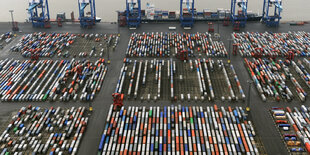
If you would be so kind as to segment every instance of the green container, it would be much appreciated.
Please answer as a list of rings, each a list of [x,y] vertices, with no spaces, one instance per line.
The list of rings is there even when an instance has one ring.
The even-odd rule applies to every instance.
[[[18,127],[15,127],[13,130],[13,132],[16,132],[18,129]]]

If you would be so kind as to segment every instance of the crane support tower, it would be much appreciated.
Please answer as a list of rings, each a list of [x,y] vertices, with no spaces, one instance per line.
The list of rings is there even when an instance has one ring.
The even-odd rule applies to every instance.
[[[194,23],[194,0],[180,0],[180,18],[181,26],[184,27],[192,27]]]
[[[135,28],[139,27],[139,26],[141,22],[141,1],[139,0],[126,0],[126,19],[128,27],[137,27]]]
[[[43,27],[47,28],[50,27],[50,16],[49,11],[48,0],[29,0],[29,3],[28,12],[30,16],[28,20],[32,22],[33,27]]]
[[[90,28],[95,25],[96,21],[96,13],[95,4],[95,0],[78,0],[79,14],[79,16],[80,26],[84,28]],[[86,8],[87,10],[89,5],[89,12],[85,12]]]
[[[236,22],[240,22],[241,23],[237,23],[241,26],[239,27],[245,27],[247,19],[247,12],[248,0],[231,0],[231,20],[233,25],[237,24]]]
[[[282,18],[281,15],[282,9],[283,11],[282,4],[282,0],[264,0],[263,9],[262,21],[268,26],[273,27],[279,26],[280,20]],[[274,10],[272,10],[273,8]],[[273,13],[271,12],[273,11]]]

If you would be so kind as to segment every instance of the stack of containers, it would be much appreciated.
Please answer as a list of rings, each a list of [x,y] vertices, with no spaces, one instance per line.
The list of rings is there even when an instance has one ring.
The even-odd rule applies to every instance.
[[[274,97],[278,102],[281,98],[290,102],[294,97],[293,93],[288,86],[289,81],[292,83],[296,91],[296,95],[301,101],[305,101],[307,94],[300,84],[295,78],[288,67],[290,63],[289,61],[283,62],[281,59],[277,62],[270,58],[271,59],[254,59],[251,61],[245,58],[244,60],[245,64],[254,83],[263,101],[267,101],[267,97]],[[292,64],[295,64],[295,68],[297,66],[294,61]]]
[[[28,34],[24,35],[20,40],[19,43],[11,48],[11,51],[15,52],[19,52],[25,57],[31,57],[32,53],[37,54],[41,57],[51,57],[56,54],[61,52],[63,50],[68,47],[75,42],[76,37],[74,34],[64,33],[53,33],[49,34],[44,32],[37,32],[39,33]]]
[[[162,19],[168,19],[169,14],[168,11],[162,11]]]
[[[155,7],[154,4],[147,3],[146,14],[147,19],[154,20],[155,11]]]
[[[100,91],[104,79],[107,72],[107,67],[104,62],[104,59],[100,59],[93,63],[88,60],[81,61],[73,59],[71,61],[67,60],[56,61],[48,60],[33,61],[27,60],[22,61],[10,59],[12,60],[5,59],[5,60],[0,61],[0,95],[2,101],[44,101],[48,100],[55,101],[57,98],[63,101],[76,100],[79,96],[81,100],[86,101],[93,100],[96,93]]]
[[[237,45],[239,52],[241,56],[249,56],[253,57],[260,56],[266,56],[270,57],[281,56],[288,56],[289,52],[293,52],[297,56],[310,56],[310,33],[302,31],[292,32],[289,31],[288,33],[277,33],[267,32],[261,33],[255,32],[251,32],[233,33],[232,35],[235,45]]]
[[[177,52],[186,51],[189,57],[199,56],[204,54],[211,57],[227,57],[228,53],[222,41],[218,41],[211,39],[214,37],[210,33],[206,32],[207,33],[196,33],[192,34],[188,33],[182,33],[184,34],[179,33],[147,32],[141,33],[132,33],[128,45],[126,52],[126,57],[168,57],[172,55],[176,55],[179,53]]]
[[[158,9],[155,9],[154,19],[157,20],[161,20],[162,18],[162,10]]]
[[[224,19],[226,15],[225,16],[226,12],[223,8],[218,8],[217,11],[219,20],[220,19]]]
[[[231,13],[230,9],[225,9],[225,17],[230,18],[231,17]]]
[[[211,10],[209,9],[203,9],[204,18],[210,19],[211,17]]]
[[[42,109],[39,107],[33,107],[30,105],[27,107],[22,107],[15,116],[13,114],[12,120],[7,127],[0,136],[0,143],[2,146],[0,150],[1,154],[5,154],[6,155],[11,153],[15,155],[24,154],[77,154],[78,149],[84,133],[86,129],[88,121],[88,117],[85,117],[87,111],[85,107],[81,107],[77,108],[73,107],[69,109],[56,108]]]
[[[169,19],[176,19],[176,11],[169,11],[169,16],[168,14]]]
[[[3,46],[3,43],[7,44],[12,41],[13,35],[13,33],[11,32],[6,32],[8,33],[1,34],[0,37],[0,49],[3,48],[4,44]]]
[[[191,107],[171,106],[161,108],[159,107],[141,107],[129,106],[128,108],[122,107],[119,111],[114,109],[112,104],[107,117],[106,124],[99,146],[98,153],[103,155],[108,154],[259,154],[259,150],[255,141],[256,136],[252,122],[247,120],[247,116],[241,107],[231,108],[232,107],[224,108],[225,107],[218,108],[217,106],[204,108],[196,106]]]
[[[273,107],[270,111],[272,115],[276,125],[281,133],[281,137],[283,137],[284,141],[288,148],[290,152],[290,153],[299,152],[301,153],[304,152],[310,153],[309,126],[310,123],[309,118],[310,120],[309,113],[310,108],[303,105],[299,108],[295,107],[292,109],[288,107],[287,108]]]

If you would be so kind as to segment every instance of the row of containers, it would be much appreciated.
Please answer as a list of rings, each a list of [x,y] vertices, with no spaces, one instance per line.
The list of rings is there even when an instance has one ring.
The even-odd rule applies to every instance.
[[[206,59],[199,59],[189,60],[185,62],[171,59],[169,60],[159,60],[155,59],[151,60],[140,60],[124,59],[124,63],[122,67],[116,87],[115,93],[124,94],[126,98],[130,99],[153,100],[211,100],[220,100],[224,101],[227,100],[232,101],[245,100],[245,95],[233,65],[220,60]]]
[[[247,115],[243,108],[239,107],[234,108],[230,107],[226,108],[222,107],[218,108],[216,105],[208,107],[201,107],[197,106],[187,107],[182,106],[148,107],[150,108],[131,106],[127,108],[122,107],[120,110],[114,110],[113,105],[111,105],[107,118],[106,123],[99,146],[99,154],[105,155],[118,153],[121,154],[254,154],[259,154],[262,150],[258,141],[252,122],[248,120]]]
[[[21,102],[32,101],[67,101],[72,100],[89,101],[93,100],[97,92],[99,92],[101,88],[108,69],[103,58],[94,62],[87,60],[82,61],[73,59],[71,60],[38,60],[40,61],[22,60],[6,59],[4,60],[0,60],[0,93],[1,101],[12,101],[16,102],[21,101]]]
[[[304,105],[300,106],[302,107],[296,107],[292,108],[286,107],[287,108],[273,107],[270,111],[270,112],[275,123],[285,143],[290,154],[297,155],[297,154],[301,155],[302,154],[306,155],[310,153],[310,142],[309,137],[310,139],[309,128],[310,120],[309,111],[310,109]]]
[[[12,114],[12,118],[7,121],[7,124],[2,122],[1,126],[0,145],[1,143],[0,154],[3,155],[18,155],[29,154],[27,155],[46,154],[55,155],[70,154],[75,155],[77,152],[88,123],[88,113],[89,113],[85,107],[72,108],[66,109],[58,107],[56,108],[52,107],[48,109],[30,106],[26,107],[22,107],[17,113]]]
[[[40,57],[52,57],[55,55],[69,57],[70,55],[83,57],[97,55],[102,57],[108,48],[114,48],[118,45],[119,39],[118,35],[112,34],[82,34],[60,33],[55,33],[35,32],[37,33],[26,34],[22,36],[17,44],[11,47],[10,51],[20,53],[24,57],[32,57],[33,55],[37,55]]]
[[[182,51],[187,51],[189,57],[199,56],[202,55],[212,57],[227,57],[228,54],[223,42],[215,40],[213,35],[207,32],[203,33],[181,33],[147,32],[141,33],[132,33],[128,45],[126,52],[126,57],[167,57],[175,55]]]
[[[270,58],[255,58],[249,59],[245,58],[244,63],[250,75],[250,77],[253,81],[256,88],[259,94],[263,101],[290,101],[295,100],[304,102],[307,98],[308,94],[310,90],[310,74],[309,76],[310,68],[310,62],[308,58],[304,58],[296,61],[283,60],[279,59],[277,60]]]
[[[283,57],[288,56],[289,52],[293,52],[295,56],[310,56],[310,33],[302,31],[293,32],[289,32],[285,33],[280,33],[266,32],[262,33],[256,32],[251,32],[233,33],[232,36],[234,46],[236,46],[241,56],[246,57],[256,57],[260,56],[267,57],[279,57],[279,56]]]

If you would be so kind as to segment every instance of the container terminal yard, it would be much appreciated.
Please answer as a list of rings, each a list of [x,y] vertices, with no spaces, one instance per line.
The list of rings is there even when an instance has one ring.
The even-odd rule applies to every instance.
[[[112,95],[115,91],[124,62],[128,61],[128,65],[132,65],[127,70],[132,73],[132,67],[136,59],[136,73],[138,75],[139,63],[143,62],[141,68],[141,85],[137,99],[134,99],[134,88],[133,86],[131,98],[125,97],[124,102],[125,109],[131,106],[145,106],[146,110],[150,108],[159,106],[162,108],[174,105],[177,110],[179,104],[185,107],[197,108],[194,106],[202,106],[203,110],[207,110],[207,106],[212,107],[216,104],[218,108],[229,108],[242,107],[244,112],[247,105],[247,99],[243,101],[236,83],[234,80],[230,66],[224,65],[230,80],[234,93],[240,97],[237,103],[235,100],[229,101],[226,97],[224,101],[220,98],[223,94],[229,96],[231,95],[221,92],[222,87],[227,87],[224,78],[221,86],[217,86],[217,82],[213,82],[212,76],[210,71],[210,76],[215,97],[213,101],[199,99],[195,100],[195,95],[189,102],[184,91],[184,102],[180,97],[175,101],[171,101],[169,89],[162,89],[166,94],[162,93],[161,98],[157,100],[144,98],[146,99],[140,100],[144,93],[145,97],[148,97],[142,85],[143,73],[146,61],[151,65],[151,61],[165,61],[162,73],[162,81],[168,86],[162,86],[169,88],[170,82],[167,77],[168,71],[168,62],[172,60],[181,66],[176,68],[177,70],[182,66],[186,66],[193,75],[186,73],[189,75],[194,76],[197,80],[192,80],[198,87],[188,86],[191,88],[197,88],[196,92],[200,95],[197,74],[195,69],[191,72],[189,61],[185,62],[180,60],[172,55],[167,58],[163,57],[143,58],[126,58],[126,53],[131,34],[133,33],[154,32],[170,32],[168,27],[172,26],[176,27],[175,33],[183,34],[183,32],[193,34],[199,32],[203,33],[208,31],[206,24],[198,23],[190,30],[183,30],[179,24],[175,23],[164,23],[157,27],[147,24],[142,24],[137,30],[130,30],[125,27],[120,27],[119,31],[121,35],[115,51],[110,51],[110,64],[104,63],[108,68],[107,72],[100,90],[91,102],[76,100],[62,101],[58,99],[55,101],[21,101],[1,102],[1,121],[6,122],[11,116],[11,112],[17,112],[22,107],[28,107],[29,104],[43,108],[58,107],[67,108],[84,106],[89,107],[90,105],[94,108],[89,117],[87,128],[79,145],[78,154],[83,154],[88,153],[97,154],[100,142],[106,125],[105,124],[109,112],[109,108],[113,101]],[[280,96],[281,100],[277,101],[274,96],[269,97],[267,101],[263,101],[259,92],[253,83],[250,93],[251,111],[247,119],[251,120],[255,132],[257,147],[264,152],[268,154],[288,154],[288,150],[279,133],[277,127],[274,123],[269,111],[274,107],[290,108],[299,107],[303,104],[307,107],[307,96],[304,102],[301,101],[292,82],[287,80],[288,85],[294,97],[289,101]],[[98,31],[104,34],[117,34],[118,30],[118,26],[113,24],[103,23],[96,24],[96,28],[90,29],[81,29],[78,24],[65,24],[60,28],[56,25],[51,29],[37,29],[28,24],[20,24],[19,27],[23,32],[18,34],[12,42],[5,46],[1,53],[1,60],[7,59],[20,60],[20,63],[31,58],[24,57],[19,53],[13,52],[9,49],[17,44],[23,35],[36,32],[56,33],[89,34],[94,34]],[[249,85],[247,81],[251,78],[244,59],[237,51],[237,57],[230,53],[230,61],[233,66],[242,87],[245,96],[248,96]],[[304,26],[300,27],[292,26],[288,24],[282,24],[277,28],[269,28],[264,26],[260,23],[253,23],[249,22],[247,27],[241,29],[248,33],[252,31],[264,33],[265,31],[282,32],[293,32],[302,31],[309,32],[309,27]],[[233,28],[220,25],[220,39],[224,44],[227,51],[229,50],[230,37],[233,32]],[[194,67],[195,61],[202,60],[213,60],[215,69],[218,67],[217,61],[221,59],[224,64],[228,64],[228,58],[222,57],[207,57],[202,54],[191,58]],[[307,86],[302,76],[297,73],[292,64],[288,67],[303,89],[308,92]],[[294,60],[295,64],[300,67],[299,62],[308,70],[306,61],[307,57],[300,57],[296,56]],[[149,77],[155,94],[158,95],[155,80],[156,69],[154,72],[148,72],[154,76]],[[247,60],[252,63],[255,59],[262,59],[264,63],[271,63],[268,57],[254,58],[248,57]],[[38,61],[45,60],[65,60],[66,58],[55,56],[51,58],[40,57]],[[10,31],[7,23],[0,24],[2,34]],[[285,57],[281,57],[282,63],[276,59],[276,63],[282,68],[280,73],[284,72]],[[75,57],[76,61],[85,59],[89,59],[93,62],[99,61],[98,57],[83,58]],[[129,80],[125,82],[124,91],[126,97],[130,81],[129,77],[125,77]],[[179,81],[180,75],[176,75],[175,81]],[[206,74],[203,73],[204,79],[207,80]],[[209,96],[210,94],[210,89],[206,89]],[[67,60],[74,59],[71,55]],[[217,74],[223,78],[224,74]],[[206,88],[210,87],[206,81]],[[187,89],[186,84],[183,89]],[[68,82],[72,82],[71,78]],[[4,131],[6,127],[1,130]]]
[[[126,1],[126,10],[118,13],[118,23],[100,23],[96,15],[94,0],[79,2],[79,19],[64,23],[61,18],[54,20],[50,19],[47,0],[29,2],[29,23],[17,23],[12,19],[12,23],[0,23],[0,155],[15,154],[151,154],[246,154],[310,154],[309,106],[310,80],[310,28],[306,22],[281,22],[282,1],[264,0],[263,15],[251,20],[252,16],[247,9],[248,0],[231,0],[231,10],[197,12],[194,6],[194,0],[180,1],[180,12],[176,17],[174,12],[165,11],[152,13],[151,6],[144,11],[141,10],[141,0]],[[273,4],[275,15],[270,14],[269,7]],[[46,10],[41,14],[37,13],[39,9]],[[91,12],[83,11],[88,6]]]

